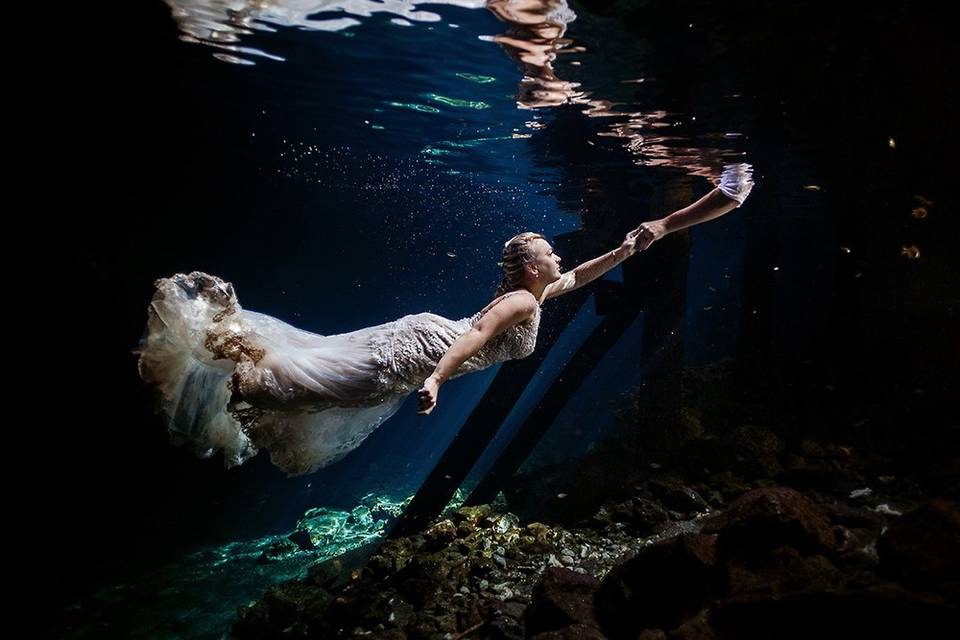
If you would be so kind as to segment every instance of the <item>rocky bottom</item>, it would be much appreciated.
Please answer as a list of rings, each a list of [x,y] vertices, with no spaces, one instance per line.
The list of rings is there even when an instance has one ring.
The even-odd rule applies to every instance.
[[[421,534],[385,541],[310,567],[307,576],[273,586],[259,601],[241,608],[230,636],[239,639],[266,638],[505,639],[805,638],[813,636],[917,637],[955,627],[960,620],[960,513],[957,501],[958,458],[950,456],[909,476],[891,475],[889,461],[834,444],[804,441],[803,454],[769,476],[725,471],[702,480],[669,465],[654,464],[625,478],[627,491],[597,506],[591,515],[569,526],[527,522],[498,506],[461,507],[444,515]]]

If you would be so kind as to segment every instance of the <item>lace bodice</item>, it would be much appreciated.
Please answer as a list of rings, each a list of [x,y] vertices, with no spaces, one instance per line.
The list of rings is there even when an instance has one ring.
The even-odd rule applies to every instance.
[[[512,359],[519,359],[529,356],[535,350],[540,318],[540,306],[537,305],[534,316],[511,327],[491,340],[470,360],[464,363],[466,365],[474,359],[485,362],[482,368],[500,362]],[[466,319],[471,327],[481,318],[485,312],[481,311]]]
[[[376,328],[371,337],[374,356],[379,366],[378,385],[384,393],[407,393],[421,387],[424,381],[435,369],[440,360],[455,340],[476,324],[489,308],[467,317],[455,321],[429,312],[409,315]],[[507,360],[524,358],[534,352],[540,319],[539,304],[532,317],[509,328],[486,343],[479,351],[460,366],[451,378],[482,369]],[[496,303],[515,292],[510,292],[499,299]]]

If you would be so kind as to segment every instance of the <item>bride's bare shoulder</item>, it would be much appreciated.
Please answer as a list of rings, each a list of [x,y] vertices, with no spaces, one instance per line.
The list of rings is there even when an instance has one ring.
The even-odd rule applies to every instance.
[[[537,299],[532,293],[524,289],[508,292],[496,298],[480,311],[481,317],[485,315],[492,309],[497,308],[497,315],[514,316],[518,316],[523,319],[534,314],[539,306]]]

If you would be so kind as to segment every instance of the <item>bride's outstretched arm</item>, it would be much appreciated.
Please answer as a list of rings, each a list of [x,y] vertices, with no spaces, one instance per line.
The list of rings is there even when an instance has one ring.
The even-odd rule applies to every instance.
[[[433,373],[427,379],[419,392],[419,401],[418,414],[427,415],[436,404],[439,386],[453,375],[463,363],[480,351],[487,342],[510,327],[530,317],[536,310],[537,302],[531,294],[506,297],[492,307],[467,331],[456,339],[439,361]]]
[[[596,279],[635,253],[637,249],[637,237],[639,230],[635,229],[628,233],[623,242],[618,248],[582,263],[572,270],[565,273],[556,281],[546,286],[541,296],[540,302],[572,291]]]
[[[661,219],[643,223],[629,233],[620,248],[586,262],[561,276],[559,280],[550,284],[544,289],[540,302],[572,291],[592,281],[638,251],[645,250],[655,241],[670,233],[719,217],[739,206],[745,201],[753,186],[751,166],[745,164],[729,165],[724,171],[717,187],[693,203]]]

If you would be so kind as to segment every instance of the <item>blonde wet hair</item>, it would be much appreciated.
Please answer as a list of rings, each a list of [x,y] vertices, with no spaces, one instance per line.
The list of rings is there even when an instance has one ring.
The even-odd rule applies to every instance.
[[[542,234],[527,231],[517,234],[504,243],[501,262],[497,263],[503,269],[503,277],[494,297],[498,297],[508,292],[521,288],[523,274],[525,265],[535,261],[536,256],[531,245],[531,241],[538,238],[547,240]]]

